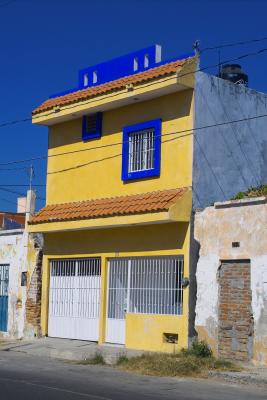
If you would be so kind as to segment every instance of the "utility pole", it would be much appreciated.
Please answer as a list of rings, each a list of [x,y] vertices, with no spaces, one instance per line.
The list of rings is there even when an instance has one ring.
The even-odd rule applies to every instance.
[[[29,189],[30,190],[32,190],[32,182],[34,175],[34,169],[32,163],[30,166],[29,176],[30,174]]]
[[[194,51],[196,56],[199,56],[200,54],[200,40],[196,40],[193,44],[193,49]]]
[[[218,76],[221,77],[221,66],[222,68],[221,63],[221,52],[219,48],[218,50]]]

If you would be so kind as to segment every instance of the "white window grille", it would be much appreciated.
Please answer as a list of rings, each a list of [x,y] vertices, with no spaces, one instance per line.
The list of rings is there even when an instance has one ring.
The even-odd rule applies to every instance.
[[[134,313],[152,314],[173,315],[178,315],[182,314],[183,295],[182,281],[183,277],[183,257],[152,257],[144,258],[143,257],[130,259],[110,260],[109,281],[108,312],[108,318],[121,319],[125,318],[125,312]]]
[[[155,133],[154,129],[150,129],[131,133],[129,136],[129,153],[128,172],[133,172],[149,170],[154,168],[155,143]]]

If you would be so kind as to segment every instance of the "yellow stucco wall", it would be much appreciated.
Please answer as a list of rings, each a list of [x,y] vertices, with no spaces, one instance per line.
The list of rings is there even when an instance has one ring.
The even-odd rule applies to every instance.
[[[90,198],[99,198],[139,193],[188,186],[192,185],[192,136],[186,136],[173,141],[174,135],[167,135],[170,133],[192,128],[193,124],[192,116],[193,110],[193,90],[185,90],[160,97],[140,103],[133,104],[109,111],[103,112],[103,130],[102,137],[98,140],[92,140],[84,143],[81,139],[82,129],[81,118],[51,126],[49,134],[49,156],[59,153],[90,149],[92,150],[48,158],[47,197],[47,204],[84,200]],[[162,118],[161,177],[150,179],[143,179],[124,183],[121,179],[122,130],[124,126],[151,120],[151,119]],[[96,147],[109,145],[117,142],[117,146],[94,149]]]
[[[135,349],[143,349],[151,351],[174,352],[182,348],[187,347],[187,318],[186,313],[180,316],[164,315],[140,314],[127,314],[126,319],[126,343],[128,348]],[[164,339],[164,333],[178,334],[178,344],[168,343]]]
[[[193,89],[187,89],[142,102],[129,105],[104,112],[102,135],[100,139],[82,143],[82,122],[81,117],[49,127],[49,156],[64,152],[75,152],[71,154],[48,158],[47,197],[47,204],[64,203],[75,201],[140,193],[177,188],[192,185],[192,169],[193,144],[191,132],[168,135],[177,131],[190,130],[193,126]],[[48,328],[49,279],[49,260],[56,258],[73,258],[97,256],[101,257],[101,294],[99,343],[105,343],[105,335],[108,259],[116,257],[184,255],[184,276],[189,277],[189,222],[174,222],[138,226],[109,228],[103,227],[98,230],[87,228],[83,230],[66,231],[71,228],[71,223],[63,223],[61,232],[49,232],[44,234],[45,243],[42,288],[42,309],[41,322],[43,335],[47,334]],[[141,179],[125,183],[121,180],[122,142],[122,131],[124,126],[142,122],[158,118],[162,118],[161,172],[160,177],[149,179]],[[187,345],[188,320],[188,289],[184,289],[183,316],[136,315],[128,314],[126,320],[126,347],[155,351],[172,351]],[[179,337],[178,346],[165,343],[163,339],[163,332],[178,333]],[[188,204],[180,206],[185,208],[188,215]],[[145,221],[145,216],[139,215],[138,218]],[[138,325],[138,333],[133,327]],[[108,146],[116,142],[117,146]],[[100,146],[106,147],[95,149]],[[173,139],[182,136],[177,140]]]
[[[125,227],[113,229],[90,231],[82,231],[45,234],[45,241],[43,269],[42,312],[41,316],[42,334],[47,334],[48,330],[49,277],[49,260],[57,258],[101,257],[101,280],[100,313],[100,326],[99,343],[105,343],[105,333],[107,290],[107,273],[108,259],[116,257],[151,256],[184,255],[184,276],[189,277],[189,259],[188,255],[189,241],[189,224],[184,222],[134,227]],[[126,324],[126,347],[155,351],[173,351],[178,348],[185,347],[187,343],[188,319],[188,288],[184,291],[183,316],[152,316],[135,314],[127,315]],[[178,346],[163,343],[163,332],[173,333],[177,332],[179,336]],[[151,323],[151,330],[147,331],[147,317]],[[138,334],[132,327],[136,324],[139,328]],[[142,342],[138,339],[142,337]],[[154,327],[156,331],[152,332]]]

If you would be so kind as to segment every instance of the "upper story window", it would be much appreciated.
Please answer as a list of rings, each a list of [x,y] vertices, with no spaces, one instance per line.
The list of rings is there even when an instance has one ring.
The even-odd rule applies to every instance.
[[[128,126],[123,129],[123,143],[122,166],[122,180],[126,180],[157,176],[160,176],[160,158],[161,136],[161,120],[157,119],[139,124]]]
[[[84,141],[101,137],[102,131],[102,113],[99,112],[92,115],[83,116],[82,125],[82,137],[83,141]]]

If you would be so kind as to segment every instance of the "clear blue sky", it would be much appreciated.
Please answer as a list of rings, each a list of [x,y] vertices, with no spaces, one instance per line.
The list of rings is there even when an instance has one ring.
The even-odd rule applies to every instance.
[[[163,58],[171,58],[192,50],[192,44],[196,39],[200,39],[202,48],[214,45],[263,37],[267,36],[266,18],[267,12],[267,1],[262,0],[101,0],[0,0],[0,123],[29,117],[32,109],[38,105],[51,94],[73,87],[77,84],[78,69],[107,60],[156,43],[163,45]],[[1,142],[0,163],[42,155],[47,153],[47,127],[32,126],[30,121],[0,128]],[[28,184],[29,178],[24,170],[3,171],[2,168],[14,168],[29,167],[29,163],[0,167],[0,210],[15,210],[16,194],[1,190],[3,184]],[[249,74],[249,86],[263,92],[267,92],[266,68],[267,53],[242,60],[243,69]],[[225,60],[249,52],[267,47],[267,40],[259,43],[241,46],[223,50],[220,59]],[[45,184],[46,161],[34,162],[35,176],[33,184]],[[211,65],[219,61],[217,51],[205,52],[201,59],[201,66]],[[25,193],[26,188],[13,186],[5,189]],[[45,198],[45,188],[38,188],[38,197]],[[45,201],[39,200],[37,206],[41,207]],[[209,69],[209,73],[216,73],[216,69]]]

